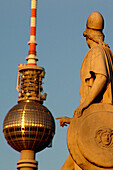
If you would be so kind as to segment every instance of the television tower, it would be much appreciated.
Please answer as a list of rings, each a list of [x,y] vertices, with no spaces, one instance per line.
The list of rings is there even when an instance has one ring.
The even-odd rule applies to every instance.
[[[29,46],[29,53],[27,59],[26,57],[27,63],[28,64],[20,64],[18,67],[17,89],[19,93],[18,104],[11,108],[7,114],[4,120],[3,126],[3,130],[5,138],[10,146],[17,151],[21,153],[20,159],[17,163],[17,169],[20,170],[36,170],[37,168],[37,162],[35,159],[35,153],[36,153],[44,149],[50,145],[52,141],[53,137],[55,133],[55,124],[54,119],[50,111],[44,106],[43,107],[43,102],[46,98],[46,93],[42,94],[43,89],[42,82],[43,77],[44,79],[45,71],[43,67],[37,66],[36,62],[37,62],[38,58],[36,56],[36,44],[37,46],[36,37],[36,22],[37,4],[37,0],[31,0],[31,16],[30,37],[30,41],[28,42]]]

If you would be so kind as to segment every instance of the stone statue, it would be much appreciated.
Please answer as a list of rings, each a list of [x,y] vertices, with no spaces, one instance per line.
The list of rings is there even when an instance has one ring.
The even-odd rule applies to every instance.
[[[104,41],[104,36],[103,32],[104,24],[104,20],[102,16],[99,12],[93,12],[88,18],[86,26],[86,30],[84,31],[83,36],[86,37],[86,41],[89,48],[90,48],[85,57],[81,67],[81,81],[80,94],[81,96],[80,105],[74,112],[73,118],[65,117],[59,117],[56,119],[60,119],[60,124],[62,127],[70,124],[68,129],[67,138],[67,143],[70,154],[69,155],[61,170],[101,170],[105,169],[108,170],[109,168],[113,170],[113,122],[113,78],[113,55],[108,45]]]

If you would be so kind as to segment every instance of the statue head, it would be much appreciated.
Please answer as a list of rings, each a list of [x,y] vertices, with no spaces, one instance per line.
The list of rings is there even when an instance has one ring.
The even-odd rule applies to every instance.
[[[86,26],[86,30],[84,31],[83,36],[88,38],[92,40],[97,43],[102,43],[104,40],[104,35],[102,31],[103,31],[104,25],[104,21],[103,17],[100,13],[95,11],[96,12],[91,13],[87,20]]]

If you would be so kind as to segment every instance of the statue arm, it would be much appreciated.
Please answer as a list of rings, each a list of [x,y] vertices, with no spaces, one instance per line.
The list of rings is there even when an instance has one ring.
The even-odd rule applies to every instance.
[[[74,116],[75,114],[76,113],[78,118],[79,117],[82,115],[83,110],[89,106],[93,101],[100,93],[105,86],[107,81],[107,77],[101,74],[97,74],[95,75],[96,77],[94,81],[93,85],[88,95],[83,103],[81,103],[81,104],[74,112]]]

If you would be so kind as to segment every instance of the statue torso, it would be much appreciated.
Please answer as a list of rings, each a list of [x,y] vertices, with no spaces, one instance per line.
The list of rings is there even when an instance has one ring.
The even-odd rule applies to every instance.
[[[102,92],[94,102],[97,103],[101,102],[108,103],[112,103],[112,87],[113,77],[112,75],[113,71],[112,67],[113,63],[113,59],[111,50],[107,47],[103,47],[103,46],[98,45],[90,49],[86,55],[82,64],[81,71],[81,86],[80,90],[81,98],[81,103],[84,102],[84,101],[93,85],[96,75],[97,74],[101,74],[107,77],[108,80],[106,86],[103,90]]]

